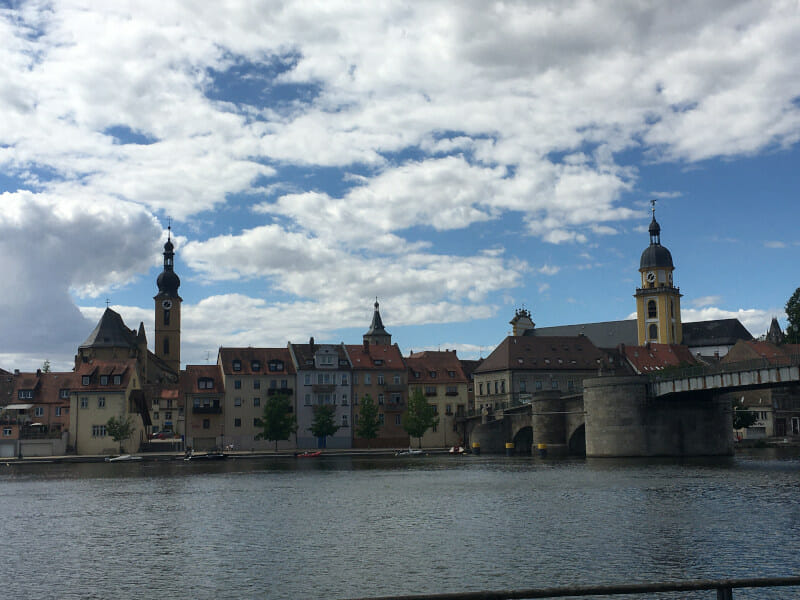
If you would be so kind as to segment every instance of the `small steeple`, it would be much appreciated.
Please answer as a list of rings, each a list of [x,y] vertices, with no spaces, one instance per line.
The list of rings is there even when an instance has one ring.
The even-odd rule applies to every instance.
[[[366,344],[375,345],[391,345],[391,336],[385,329],[380,315],[378,298],[376,297],[372,322],[368,332],[363,335],[363,340]]]
[[[174,272],[174,247],[171,241],[171,221],[168,230],[168,240],[165,242],[163,255],[164,257],[163,270],[157,279],[157,284],[160,295],[174,297],[178,297],[178,289],[180,285],[180,279]]]
[[[652,219],[649,227],[650,241],[650,245],[660,245],[660,226],[656,220],[655,215],[655,209],[656,199],[653,199],[649,202],[651,203]]]

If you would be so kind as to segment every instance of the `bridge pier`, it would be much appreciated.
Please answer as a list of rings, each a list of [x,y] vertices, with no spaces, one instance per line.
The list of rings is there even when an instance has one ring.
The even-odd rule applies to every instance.
[[[687,393],[680,396],[649,397],[647,387],[647,378],[643,376],[630,377],[601,377],[584,380],[584,402],[587,457],[710,456],[733,455],[733,441],[730,403],[723,398],[706,392]]]
[[[547,449],[547,455],[551,457],[568,455],[568,447],[567,442],[565,404],[559,390],[537,392],[532,398],[532,421],[534,441],[534,445],[545,444]]]

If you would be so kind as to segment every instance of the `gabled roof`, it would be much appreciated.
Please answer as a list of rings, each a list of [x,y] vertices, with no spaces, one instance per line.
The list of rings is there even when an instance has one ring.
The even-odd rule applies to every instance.
[[[33,402],[39,404],[45,403],[60,404],[69,404],[69,399],[60,398],[60,390],[65,389],[72,390],[81,382],[73,372],[39,372],[35,373],[20,373],[15,379],[13,398],[17,398],[19,390],[33,390]]]
[[[691,353],[688,346],[651,343],[645,346],[625,346],[620,349],[630,364],[638,374],[645,374],[650,372],[662,370],[668,367],[676,367],[684,365],[697,365],[697,359]]]
[[[772,364],[780,364],[785,362],[790,358],[793,353],[792,345],[779,346],[770,342],[755,340],[740,340],[734,346],[720,362],[725,364],[758,359],[763,359]]]
[[[349,358],[343,344],[298,344],[290,343],[290,350],[296,360],[296,366],[297,370],[312,370],[317,368],[313,363],[315,354],[321,349],[332,350],[337,354],[337,364],[333,367],[349,369],[351,365]],[[346,361],[347,365],[340,365],[338,361]]]
[[[285,374],[290,375],[295,374],[295,370],[290,353],[288,348],[260,348],[246,347],[242,348],[228,347],[220,347],[218,355],[218,361],[226,375],[276,375]],[[279,361],[283,363],[282,369],[270,371],[269,366],[270,361]],[[241,369],[237,371],[232,370],[234,360],[239,360]],[[258,370],[253,369],[254,361],[258,362]]]
[[[464,372],[455,350],[447,350],[443,351],[425,351],[412,354],[404,360],[410,372],[409,383],[434,383],[438,384],[457,383],[465,383],[469,381]]]
[[[739,340],[753,340],[752,336],[737,318],[731,319],[721,319],[693,322],[686,322],[682,324],[683,336],[683,345],[694,347],[726,345],[733,345]]]
[[[483,361],[483,359],[473,360],[475,359],[460,359],[462,370],[467,378],[471,378],[474,372],[480,365]]]
[[[126,390],[131,377],[136,371],[136,359],[119,359],[117,360],[94,360],[84,363],[80,363],[75,374],[76,378],[74,391]],[[113,375],[121,375],[121,384],[113,384]],[[105,375],[109,377],[107,385],[101,385],[100,378]],[[82,376],[90,376],[89,385],[83,385]]]
[[[135,330],[128,329],[120,315],[108,307],[95,328],[83,344],[78,348],[134,348],[138,347],[138,334]]]
[[[596,370],[603,364],[605,355],[585,336],[507,336],[475,371],[476,374],[489,372],[511,370],[540,370],[544,371],[563,370]]]
[[[392,345],[346,345],[345,349],[352,365],[353,369],[362,370],[404,370],[406,367],[400,349],[396,344]]]

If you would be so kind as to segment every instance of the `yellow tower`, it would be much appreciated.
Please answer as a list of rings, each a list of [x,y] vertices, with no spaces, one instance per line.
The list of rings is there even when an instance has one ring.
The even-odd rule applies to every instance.
[[[680,289],[674,286],[673,275],[674,268],[670,251],[660,243],[660,227],[655,218],[655,200],[651,201],[653,217],[649,227],[650,244],[641,255],[640,265],[641,287],[637,289],[635,295],[637,307],[638,333],[639,346],[647,343],[680,344],[682,340],[682,330],[680,306]]]
[[[166,363],[176,374],[180,374],[180,330],[182,298],[178,294],[178,289],[180,285],[180,279],[174,271],[174,247],[171,241],[171,227],[170,227],[167,241],[164,246],[164,269],[157,279],[158,293],[154,298],[155,302],[155,355]]]

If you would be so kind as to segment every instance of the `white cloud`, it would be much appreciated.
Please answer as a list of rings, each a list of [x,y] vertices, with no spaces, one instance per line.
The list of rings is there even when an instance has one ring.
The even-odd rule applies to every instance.
[[[560,267],[554,265],[546,264],[538,269],[538,272],[547,275],[555,275],[560,271]]]
[[[722,301],[722,296],[704,296],[691,300],[692,306],[697,307],[705,307],[717,304]]]
[[[763,245],[767,248],[776,249],[782,249],[787,247],[786,243],[781,241],[765,241]]]
[[[770,309],[766,310],[756,309],[747,309],[727,310],[714,307],[709,306],[698,309],[693,309],[681,308],[681,317],[684,322],[702,321],[716,319],[725,319],[734,318],[738,319],[753,336],[757,337],[767,332],[772,318],[775,316],[780,316],[784,315],[783,309]]]

